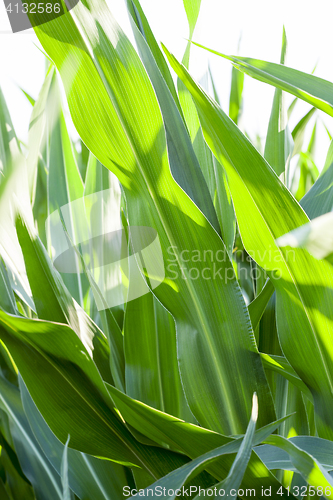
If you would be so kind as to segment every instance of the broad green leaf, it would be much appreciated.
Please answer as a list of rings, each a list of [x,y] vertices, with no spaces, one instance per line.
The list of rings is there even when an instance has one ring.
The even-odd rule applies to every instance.
[[[60,478],[49,462],[32,433],[28,422],[24,413],[20,397],[20,393],[18,389],[7,381],[2,377],[0,377],[0,404],[2,408],[7,414],[9,419],[11,431],[15,447],[23,472],[33,486],[37,500],[49,500],[50,496],[55,499],[62,500],[61,487]]]
[[[204,176],[195,153],[182,116],[176,106],[165,81],[160,72],[150,50],[150,49],[142,36],[134,25],[133,30],[141,58],[155,90],[158,101],[161,108],[162,115],[165,128],[170,166],[171,172],[175,180],[202,211],[213,226],[220,233],[219,224]]]
[[[36,101],[30,94],[23,89],[24,88],[19,87],[22,92],[28,100],[32,106],[34,106]]]
[[[241,72],[234,67],[232,69],[232,75],[230,96],[229,103],[229,115],[232,120],[238,125],[241,115],[242,111],[242,97],[244,81],[244,73]]]
[[[235,218],[231,199],[224,171],[215,165],[216,160],[209,150],[204,140],[198,116],[190,94],[180,79],[177,82],[179,98],[194,150],[198,160],[216,210],[217,215],[223,240],[231,256],[235,235]],[[184,1],[184,4],[189,24],[190,36],[182,61],[188,69],[190,58],[191,43],[190,41],[194,31],[198,16],[201,2],[201,0],[197,2]]]
[[[68,447],[68,474],[69,486],[79,498],[92,498],[95,500],[112,500],[119,497],[122,493],[122,488],[127,485],[127,481],[124,467],[108,460],[99,459],[72,449]],[[61,460],[64,450],[64,446],[57,438],[50,429],[36,407],[22,379],[20,377],[20,388],[23,406],[31,428],[42,449],[57,472],[60,474],[61,466]]]
[[[204,139],[198,115],[190,94],[181,80],[178,78],[178,92],[185,119],[193,145],[197,157],[212,198],[218,219],[223,240],[231,256],[235,238],[236,224],[234,210],[225,172],[223,168],[221,169],[216,159],[211,153],[204,140]],[[182,62],[188,69],[190,54],[191,44],[189,40]],[[193,16],[193,18],[188,17],[191,39],[196,23],[197,17]],[[199,10],[201,0],[196,6]],[[189,10],[191,2],[187,2]],[[211,72],[210,74],[211,79],[213,82]]]
[[[106,385],[119,410],[127,423],[141,433],[156,442],[168,444],[172,449],[182,451],[193,459],[208,452],[213,449],[236,441],[231,437],[227,437],[204,428],[188,423],[150,407],[129,397],[111,386]],[[250,464],[243,482],[249,487],[257,486],[258,490],[263,486],[271,485],[277,489],[281,486],[268,472],[253,453],[250,460]],[[225,455],[223,459],[215,464],[211,464],[207,470],[218,479],[222,479],[226,477],[233,462],[234,455]],[[272,434],[288,416],[256,431],[255,442],[260,444],[268,434]]]
[[[281,65],[260,60],[235,56],[230,56],[205,47],[197,43],[193,42],[196,45],[222,57],[231,61],[239,70],[260,81],[267,83],[290,93],[332,116],[333,116],[333,83],[310,74],[306,73]]]
[[[245,435],[243,439],[231,468],[226,479],[213,487],[217,490],[214,494],[215,499],[219,498],[223,494],[233,499],[237,499],[237,492],[240,487],[242,481],[251,456],[252,446],[258,414],[258,405],[256,395],[253,396],[253,405],[251,418]],[[197,499],[202,495],[200,494],[195,497]]]
[[[276,435],[273,435],[265,440],[267,444],[270,444],[279,448],[287,452],[293,465],[296,469],[303,477],[309,485],[315,488],[322,487],[325,491],[325,488],[328,488],[332,494],[333,482],[333,478],[329,475],[321,464],[311,455],[297,446],[292,441]]]
[[[24,478],[20,475],[12,462],[9,457],[6,450],[2,447],[1,454],[1,463],[6,473],[6,490],[10,496],[10,500],[20,500],[23,498],[26,500],[34,500],[36,499],[34,491],[28,479]]]
[[[37,236],[34,236],[24,220],[18,216],[16,223],[17,234],[23,254],[29,282],[39,318],[64,323],[73,323],[73,315],[75,315],[75,310],[73,300],[65,287],[59,274],[52,265],[45,249]]]
[[[231,486],[235,475],[234,468],[238,467],[237,475],[240,482],[245,471],[251,452],[252,441],[255,427],[257,413],[253,412],[245,437],[225,445],[201,456],[177,470],[174,471],[150,486],[153,492],[152,498],[158,498],[160,489],[166,488],[168,496],[164,496],[169,500],[175,500],[185,484],[199,473],[210,463],[224,455],[237,451],[236,458],[227,477],[219,486],[226,482]],[[193,486],[187,490],[186,496],[190,491],[190,495],[198,491],[198,487]],[[244,460],[246,464],[244,469],[241,462]],[[145,495],[150,494],[146,488]],[[139,493],[133,497],[139,496]]]
[[[279,434],[287,438],[299,435],[309,435],[309,427],[303,393],[297,388],[297,386],[291,383],[281,375],[277,375],[276,380],[275,405],[277,416],[280,418],[286,415],[291,414],[290,418],[284,422],[279,429]]]
[[[189,38],[191,39],[193,35],[199,14],[201,4],[201,0],[183,0],[183,2],[187,17],[189,25],[189,34],[190,32]]]
[[[108,458],[114,461],[143,467],[155,480],[185,462],[186,458],[167,451],[141,445],[131,435],[114,409],[113,404],[97,369],[84,346],[73,331],[67,326],[44,321],[23,319],[8,315],[0,311],[1,337],[15,360],[21,375],[37,407],[51,429],[62,443],[65,443],[69,432],[71,437],[71,447],[92,455]]]
[[[333,212],[328,213],[317,217],[306,224],[278,238],[277,243],[280,247],[305,248],[317,259],[326,259],[333,264]]]
[[[319,438],[310,436],[296,436],[288,440],[297,446],[297,447],[306,452],[316,459],[326,470],[333,470],[333,442]],[[271,445],[262,445],[255,448],[256,452],[269,469],[281,469],[297,471],[295,466],[292,462],[288,452],[281,448],[278,448]]]
[[[259,417],[259,427],[274,420],[274,410],[259,354],[256,348],[248,314],[228,257],[221,263],[220,278],[228,271],[230,279],[203,279],[200,274],[205,268],[214,272],[212,259],[195,263],[199,276],[198,280],[191,279],[189,269],[182,265],[182,251],[211,251],[212,256],[226,251],[224,245],[205,217],[173,179],[169,167],[163,121],[155,94],[146,72],[133,48],[102,1],[80,3],[67,15],[35,28],[43,47],[58,67],[62,77],[74,123],[82,139],[100,162],[116,174],[124,188],[130,225],[151,227],[157,231],[166,263],[172,257],[177,265],[172,269],[167,269],[163,282],[154,289],[154,294],[176,319],[177,346],[182,382],[190,409],[200,424],[230,434],[245,432],[250,412],[252,393],[257,392],[262,411]],[[183,271],[187,279],[182,278]]]
[[[1,499],[4,500],[11,500],[11,498],[9,496],[2,479],[0,477],[0,491]]]
[[[175,323],[172,317],[149,291],[145,295],[127,303],[124,326],[124,344],[126,365],[125,378],[127,395],[159,410],[189,422],[195,422],[188,407],[182,387],[178,366]]]
[[[333,323],[331,319],[331,310],[333,270],[328,263],[318,261],[307,252],[300,249],[280,249],[276,244],[275,240],[287,232],[308,222],[306,215],[260,154],[246,138],[237,127],[191,78],[187,71],[172,55],[168,53],[169,62],[186,84],[195,100],[206,139],[217,158],[223,163],[228,175],[228,181],[234,204],[238,223],[244,246],[253,259],[266,270],[276,289],[276,308],[278,332],[282,350],[290,364],[312,392],[315,404],[316,420],[319,437],[333,438],[333,430],[331,417],[332,409],[333,381],[332,349]]]
[[[287,113],[285,105],[285,96],[282,90],[277,88],[274,94],[273,104],[271,113],[269,123],[265,146],[264,157],[276,173],[278,176],[285,171],[288,177],[289,164],[293,148],[292,145],[292,139],[288,125],[287,118]],[[285,29],[283,27],[283,34],[280,64],[284,66],[287,50],[287,39]]]

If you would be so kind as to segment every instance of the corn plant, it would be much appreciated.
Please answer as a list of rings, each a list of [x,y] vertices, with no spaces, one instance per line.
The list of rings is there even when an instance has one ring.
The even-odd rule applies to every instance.
[[[333,150],[331,142],[324,168],[317,168],[314,155],[317,109],[333,117],[333,83],[285,66],[287,41],[284,31],[280,64],[214,52],[233,63],[229,115],[220,106],[216,83],[209,71],[205,89],[194,80],[188,71],[193,36],[201,1],[183,0],[189,24],[189,41],[181,63],[155,37],[138,0],[126,0],[137,48],[131,44],[103,0],[81,0],[72,9],[46,22],[31,22],[48,59],[48,71],[36,102],[28,96],[32,109],[27,146],[17,139],[3,95],[0,91],[0,339],[0,391],[1,499],[23,500],[154,498],[290,498],[331,497],[333,485],[333,337],[332,200]],[[276,88],[264,148],[241,129],[243,73]],[[291,131],[288,120],[299,99],[312,106]],[[80,138],[76,143],[71,137],[67,107]],[[311,124],[310,142],[304,146],[305,132]],[[285,104],[288,93],[295,97],[288,110]]]

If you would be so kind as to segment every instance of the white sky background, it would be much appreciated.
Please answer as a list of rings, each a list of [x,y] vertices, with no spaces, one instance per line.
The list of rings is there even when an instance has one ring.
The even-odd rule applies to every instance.
[[[286,28],[288,42],[287,65],[305,72],[311,73],[317,62],[316,76],[333,81],[332,35],[332,21],[333,7],[332,0],[318,0],[314,3],[309,0],[254,0],[250,1],[242,0],[227,1],[221,0],[202,0],[201,9],[193,40],[216,50],[229,54],[236,54],[240,35],[242,34],[239,55],[252,57],[279,63],[283,23]],[[16,131],[20,139],[26,142],[31,106],[18,88],[19,85],[36,99],[44,78],[45,64],[44,57],[34,44],[40,45],[32,30],[17,34],[12,34],[3,1],[0,0],[0,85],[5,95]],[[185,49],[188,27],[182,0],[141,0],[141,4],[158,41],[162,41],[180,60]],[[245,76],[243,126],[253,138],[258,132],[263,138],[266,133],[274,91],[272,87]],[[231,63],[194,46],[192,50],[190,71],[196,79],[200,79],[207,69],[209,60],[224,110],[228,110],[231,70]],[[323,119],[332,134],[333,130],[333,119],[318,111],[318,136],[316,158],[319,169],[323,166],[329,144],[328,137],[321,123]],[[124,0],[108,0],[110,8],[121,26],[133,41]],[[309,105],[298,102],[291,127],[310,109]],[[293,96],[288,96],[288,103],[292,100]]]

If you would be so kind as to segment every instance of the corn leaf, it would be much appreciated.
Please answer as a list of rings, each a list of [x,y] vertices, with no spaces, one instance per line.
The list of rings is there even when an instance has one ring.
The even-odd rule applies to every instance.
[[[10,316],[0,311],[1,337],[7,346],[36,405],[49,426],[61,442],[65,443],[69,432],[71,436],[71,446],[86,453],[108,458],[115,461],[142,467],[154,478],[161,477],[178,465],[186,462],[186,458],[167,451],[144,446],[134,440],[113,408],[112,402],[97,369],[84,346],[73,331],[67,326],[39,320],[31,320]]]
[[[262,411],[258,422],[260,426],[274,420],[274,409],[259,355],[255,345],[249,317],[235,277],[231,278],[226,284],[221,280],[205,280],[181,279],[181,251],[192,249],[215,252],[226,248],[207,220],[174,180],[170,173],[162,118],[154,92],[144,68],[130,43],[117,25],[103,2],[81,2],[67,15],[35,28],[36,33],[46,51],[56,64],[62,76],[74,123],[82,138],[94,155],[119,178],[125,191],[130,225],[148,226],[156,229],[166,263],[171,256],[166,250],[172,248],[176,253],[176,277],[168,270],[163,282],[154,291],[157,297],[176,319],[178,350],[181,375],[186,397],[192,412],[201,424],[228,434],[245,432],[251,408],[252,392],[257,392]],[[205,267],[213,269],[213,262],[197,262],[199,275]],[[221,275],[229,268],[233,274],[230,261],[221,262]]]
[[[0,401],[1,407],[7,414],[10,422],[11,432],[22,470],[33,486],[37,500],[48,500],[51,494],[55,500],[62,500],[61,483],[58,475],[49,462],[32,433],[24,412],[21,401],[19,390],[13,385],[0,376]]]
[[[326,438],[333,438],[333,429],[331,421],[333,385],[333,373],[331,360],[333,325],[330,312],[332,295],[331,290],[333,270],[328,263],[317,261],[304,250],[295,249],[291,258],[285,250],[277,248],[275,240],[283,234],[309,221],[304,212],[259,153],[239,130],[237,127],[191,78],[187,71],[171,54],[167,53],[170,62],[191,92],[197,107],[207,142],[226,169],[241,235],[245,247],[257,263],[266,270],[276,289],[276,309],[279,340],[285,356],[294,369],[313,394],[315,405],[317,427],[319,436]],[[303,273],[305,265],[308,273]]]
[[[285,106],[285,97],[283,91],[277,87],[274,94],[273,104],[266,138],[264,156],[278,176],[279,175],[284,172],[288,172],[292,149],[292,139],[287,121],[287,112]],[[281,54],[280,64],[284,66],[287,52],[287,39],[285,30],[283,27],[283,34]]]
[[[289,439],[289,441],[296,445],[299,448],[309,454],[319,462],[321,466],[328,470],[333,470],[333,445],[331,441],[311,436],[296,436]],[[262,445],[255,448],[255,451],[269,469],[281,469],[297,471],[296,467],[292,462],[288,452],[281,448],[278,448],[271,445]]]
[[[237,492],[240,486],[250,459],[255,430],[256,423],[258,415],[258,408],[256,395],[254,395],[251,419],[246,432],[231,468],[225,480],[214,486],[214,490],[218,490],[214,494],[215,499],[219,498],[223,494],[233,499],[237,498]],[[195,497],[197,499],[202,495],[200,494]]]
[[[69,447],[67,451],[68,457],[68,479],[70,487],[79,498],[87,496],[99,500],[112,500],[122,494],[122,488],[127,485],[127,481],[124,467],[111,461],[98,459],[90,455],[86,455]],[[24,409],[31,428],[42,449],[50,461],[52,465],[59,474],[61,469],[61,460],[64,450],[64,446],[57,438],[50,429],[41,415],[31,397],[21,377],[19,378],[21,395]]]
[[[332,116],[333,116],[333,83],[309,74],[278,64],[250,58],[230,56],[205,47],[197,43],[193,42],[196,45],[222,57],[231,61],[239,70],[260,81],[267,83],[290,93]]]
[[[310,222],[278,238],[277,243],[280,247],[305,248],[317,259],[324,259],[333,264],[333,214],[331,212],[315,218]]]
[[[293,465],[296,469],[303,477],[309,485],[315,488],[321,487],[325,490],[326,487],[331,491],[333,484],[333,479],[326,471],[322,465],[311,455],[298,447],[291,441],[286,439],[281,436],[271,436],[266,439],[267,444],[270,444],[279,448],[287,452]]]

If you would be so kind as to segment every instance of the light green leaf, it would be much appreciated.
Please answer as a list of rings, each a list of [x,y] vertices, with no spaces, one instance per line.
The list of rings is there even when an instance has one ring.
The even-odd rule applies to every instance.
[[[297,373],[310,389],[314,397],[317,429],[320,437],[333,438],[333,430],[331,417],[332,409],[333,381],[332,351],[333,323],[331,319],[331,310],[333,270],[328,263],[318,261],[307,252],[300,249],[293,249],[291,254],[288,250],[277,247],[275,240],[287,232],[308,222],[306,215],[263,158],[237,127],[191,78],[187,71],[172,55],[168,53],[169,62],[186,84],[195,101],[207,142],[227,171],[229,187],[232,195],[241,236],[246,250],[257,263],[266,270],[276,289],[276,308],[278,332],[281,347],[287,359]]]
[[[325,491],[325,488],[329,488],[329,490],[332,494],[333,482],[333,478],[328,474],[324,468],[313,456],[296,446],[292,441],[276,435],[272,435],[264,441],[267,443],[277,447],[287,452],[293,465],[306,481],[311,486],[315,488],[322,487]]]
[[[316,107],[312,107],[309,112],[297,123],[292,132],[292,137],[294,141],[293,156],[300,153],[302,149],[303,145],[306,128],[309,122],[316,111]]]
[[[312,399],[312,395],[307,386],[301,380],[285,358],[282,356],[273,355],[269,355],[264,353],[260,353],[263,361],[264,368],[275,372],[280,374],[301,390],[311,401]]]
[[[34,310],[34,306],[31,296],[31,292],[25,271],[23,258],[16,233],[14,221],[18,208],[18,204],[23,210],[32,223],[32,212],[30,202],[30,197],[26,164],[17,139],[4,97],[0,88],[0,254],[5,262],[8,271],[8,275],[12,288],[17,294],[30,308]]]
[[[220,278],[228,272],[231,278],[206,280],[200,276],[204,268],[214,272],[212,258],[196,263],[200,279],[191,279],[190,272],[182,263],[182,250],[211,251],[213,256],[219,251],[223,254],[225,250],[223,243],[202,213],[172,178],[168,161],[165,133],[161,113],[152,85],[135,51],[112,17],[103,1],[89,2],[80,3],[66,15],[34,28],[46,52],[56,64],[62,77],[74,123],[83,140],[99,161],[115,173],[124,188],[130,225],[151,227],[157,231],[165,261],[175,258],[175,267],[167,269],[163,282],[154,289],[154,294],[172,314],[176,321],[179,363],[185,394],[192,413],[202,425],[231,434],[245,432],[250,412],[252,393],[257,392],[262,411],[259,417],[259,427],[274,420],[274,410],[259,354],[256,349],[248,313],[228,257],[220,264]],[[183,270],[187,279],[182,278]]]
[[[193,459],[208,452],[213,449],[235,442],[234,438],[225,436],[186,422],[149,407],[139,401],[134,400],[111,386],[106,385],[119,410],[127,423],[136,430],[159,444],[165,443],[172,449],[182,451]],[[244,479],[244,484],[248,487],[257,487],[259,492],[261,486],[267,487],[271,485],[277,489],[281,486],[258,459],[256,455],[252,453],[250,461],[250,466],[247,470]],[[210,464],[207,469],[210,474],[220,480],[226,477],[233,462],[234,456],[229,454],[224,456],[223,460]],[[260,443],[280,425],[288,416],[280,420],[272,423],[256,431],[255,442]]]
[[[333,116],[333,83],[310,74],[306,73],[281,65],[260,60],[235,56],[231,56],[215,51],[192,41],[196,45],[222,57],[231,61],[239,70],[260,81],[267,83],[290,93],[332,116]]]
[[[218,233],[220,231],[219,226],[212,200],[209,193],[202,170],[196,157],[183,117],[177,108],[164,79],[160,73],[147,44],[135,26],[133,26],[134,34],[140,55],[155,90],[158,101],[161,108],[166,135],[169,160],[171,172],[175,180],[202,211]]]
[[[71,447],[89,454],[107,458],[120,463],[130,464],[144,468],[155,480],[176,467],[186,462],[186,458],[161,449],[144,446],[135,440],[126,428],[115,410],[101,377],[88,352],[75,333],[67,326],[44,321],[23,319],[8,315],[0,311],[1,337],[7,346],[17,365],[21,375],[37,407],[51,429],[62,443],[65,443],[69,432],[71,436]]]
[[[234,67],[232,69],[232,75],[230,96],[229,103],[229,115],[232,120],[237,124],[238,124],[242,111],[242,97],[244,81],[244,73],[241,72]]]
[[[50,87],[45,106],[45,117],[47,124],[47,134],[45,140],[48,146],[47,155],[48,179],[47,189],[48,197],[48,216],[46,223],[47,240],[49,253],[54,261],[64,250],[62,246],[62,240],[59,236],[59,221],[61,213],[66,225],[66,229],[72,241],[77,244],[78,237],[75,217],[72,213],[72,201],[83,199],[84,186],[77,166],[71,141],[67,129],[61,105],[58,85],[54,74]],[[62,273],[62,279],[73,298],[82,306],[85,293],[85,283],[79,269],[77,258],[73,265],[73,273]]]
[[[183,390],[178,367],[175,323],[173,318],[149,291],[146,295],[131,301],[127,304],[124,325],[124,342],[126,365],[125,379],[127,395],[159,410],[189,422],[195,421],[188,407]]]
[[[333,157],[332,162],[328,168],[324,171],[321,174],[315,183],[302,199],[300,203],[311,220],[322,215],[333,211]],[[333,146],[332,151],[333,153]]]
[[[196,25],[199,14],[201,4],[201,0],[183,0],[183,2],[187,17],[188,20],[190,33],[189,37],[191,40]]]

